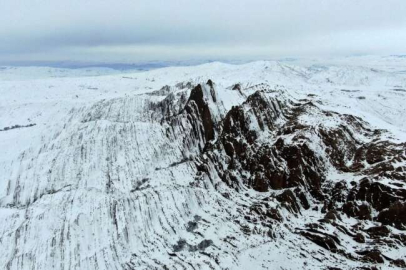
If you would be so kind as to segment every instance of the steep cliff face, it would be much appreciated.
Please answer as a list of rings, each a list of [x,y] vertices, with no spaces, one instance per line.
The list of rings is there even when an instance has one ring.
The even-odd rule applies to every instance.
[[[142,93],[108,97],[72,107],[54,116],[57,120],[52,125],[41,123],[24,128],[0,131],[23,138],[31,130],[33,143],[17,155],[0,159],[1,176],[0,191],[0,269],[248,269],[392,269],[406,268],[406,142],[393,139],[391,132],[373,126],[358,115],[340,112],[328,108],[325,101],[314,94],[298,95],[286,87],[272,87],[266,83],[249,83],[227,80],[227,88],[215,80],[199,79],[173,83]]]
[[[248,189],[266,193],[262,203],[249,207],[248,222],[264,228],[270,227],[268,223],[258,222],[264,220],[272,220],[270,224],[281,223],[289,227],[289,215],[301,216],[305,210],[308,215],[312,212],[325,215],[320,219],[315,219],[296,228],[292,227],[293,231],[329,251],[357,262],[388,263],[393,266],[405,267],[404,260],[391,258],[382,254],[381,250],[399,244],[399,249],[404,249],[406,223],[402,212],[405,208],[406,196],[405,184],[406,174],[406,144],[396,144],[381,138],[384,131],[370,129],[367,123],[353,116],[324,111],[308,100],[293,101],[286,98],[287,94],[270,91],[258,91],[248,97],[244,104],[232,108],[222,121],[218,138],[202,155],[200,162],[214,168],[208,175],[216,175],[237,193],[243,193]],[[331,174],[337,174],[344,179],[330,178]],[[283,208],[288,210],[287,217],[280,213]],[[269,200],[278,206],[268,207]],[[352,251],[346,247],[351,243]],[[254,192],[253,201],[258,196]],[[247,228],[246,233],[254,233]]]

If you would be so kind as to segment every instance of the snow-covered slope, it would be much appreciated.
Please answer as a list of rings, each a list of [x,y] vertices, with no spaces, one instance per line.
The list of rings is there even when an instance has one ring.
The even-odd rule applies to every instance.
[[[370,267],[400,269],[405,266],[406,246],[405,222],[406,199],[406,74],[386,61],[386,67],[347,65],[298,65],[262,61],[241,65],[213,63],[192,67],[173,67],[138,73],[86,77],[51,69],[36,70],[40,79],[18,78],[16,69],[0,83],[0,269],[339,269]]]

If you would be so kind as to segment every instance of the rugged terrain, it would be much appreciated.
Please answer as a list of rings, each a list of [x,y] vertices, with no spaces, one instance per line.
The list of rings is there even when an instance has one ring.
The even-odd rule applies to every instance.
[[[406,97],[406,74],[399,63],[404,60],[394,57],[364,64],[314,65],[297,65],[274,62],[257,62],[241,65],[214,63],[193,67],[166,68],[147,72],[88,77],[72,76],[16,79],[19,70],[5,70],[0,76],[0,169],[0,269],[406,269]]]

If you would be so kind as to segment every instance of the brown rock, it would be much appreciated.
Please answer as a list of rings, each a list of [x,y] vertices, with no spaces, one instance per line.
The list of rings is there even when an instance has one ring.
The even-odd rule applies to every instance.
[[[363,251],[358,251],[357,254],[362,255],[363,255],[363,259],[366,261],[374,263],[384,263],[384,260],[382,256],[380,251],[378,250],[365,250]]]
[[[385,237],[389,236],[391,232],[386,226],[377,226],[367,229],[366,231],[372,238],[376,238]]]
[[[353,239],[357,242],[360,243],[365,243],[365,238],[363,234],[361,233],[357,233],[354,237]]]
[[[316,244],[330,251],[335,252],[338,250],[337,243],[335,238],[330,235],[319,232],[317,234],[306,231],[301,231],[300,234]]]
[[[339,219],[339,215],[338,215],[337,211],[333,210],[329,210],[331,211],[328,211],[324,217],[324,219],[330,220],[334,220],[334,221],[338,219]]]
[[[284,192],[277,196],[276,197],[277,200],[282,203],[282,206],[292,213],[296,213],[300,212],[300,207],[296,199],[295,194],[291,191],[293,190],[287,189],[289,190],[285,190]]]
[[[348,216],[357,218],[363,220],[370,220],[371,218],[371,210],[370,206],[366,203],[359,205],[351,201],[350,201],[346,203],[345,203],[342,208],[343,212],[347,214]]]
[[[386,225],[390,225],[402,230],[406,228],[406,203],[398,202],[396,202],[387,209],[384,210],[380,212],[377,218],[377,221],[382,223]]]
[[[397,267],[401,268],[406,269],[406,264],[405,260],[401,259],[396,259],[395,261],[394,259],[391,263],[391,265],[397,266]]]

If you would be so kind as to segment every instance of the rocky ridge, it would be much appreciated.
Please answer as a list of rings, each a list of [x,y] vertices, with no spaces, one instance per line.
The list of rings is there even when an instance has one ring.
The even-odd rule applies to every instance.
[[[59,125],[47,131],[38,144],[23,151],[13,163],[14,167],[3,167],[4,188],[0,194],[0,204],[3,220],[0,230],[0,268],[9,269],[244,269],[253,264],[259,269],[399,269],[405,268],[406,143],[390,139],[390,131],[374,128],[358,116],[324,109],[322,100],[310,93],[304,98],[293,97],[289,88],[271,86],[266,83],[252,84],[236,83],[220,90],[215,80],[195,80],[165,86],[158,90],[136,95],[101,99],[88,105],[72,108]],[[15,128],[1,133],[19,131]]]
[[[243,103],[219,114],[216,105],[216,93],[213,82],[209,80],[204,87],[200,84],[193,88],[185,107],[187,118],[192,117],[199,119],[191,122],[194,131],[201,134],[200,139],[205,144],[204,148],[194,160],[198,171],[196,181],[205,182],[201,178],[207,178],[214,184],[218,178],[230,188],[221,195],[230,200],[242,194],[252,200],[252,205],[241,209],[244,213],[244,221],[240,229],[247,235],[259,233],[274,239],[280,237],[275,227],[284,225],[289,226],[290,216],[301,217],[303,211],[316,211],[325,217],[305,224],[301,227],[291,227],[292,233],[298,234],[329,251],[354,261],[361,265],[371,263],[386,264],[395,267],[406,267],[404,259],[387,257],[380,251],[388,246],[404,248],[406,237],[406,221],[402,213],[406,213],[406,143],[396,144],[380,137],[384,130],[372,129],[362,119],[346,114],[324,111],[309,99],[293,100],[286,92],[269,89],[259,90],[248,96]],[[251,189],[266,195],[259,200],[256,193],[252,196],[245,192]],[[216,107],[216,117],[212,117],[210,107]],[[333,174],[343,175],[343,179],[328,177]],[[350,252],[347,247],[351,243],[355,249]],[[241,91],[241,87],[237,85],[231,89]]]

